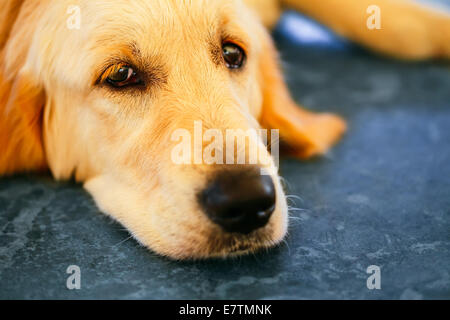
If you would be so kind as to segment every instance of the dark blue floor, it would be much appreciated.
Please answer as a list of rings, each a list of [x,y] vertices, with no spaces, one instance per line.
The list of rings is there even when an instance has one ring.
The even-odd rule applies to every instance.
[[[349,131],[341,143],[326,157],[307,162],[285,159],[281,161],[281,173],[287,180],[288,194],[300,196],[302,200],[292,199],[303,211],[293,211],[287,242],[268,252],[226,261],[174,262],[159,257],[137,244],[122,227],[100,213],[87,193],[77,185],[53,182],[49,176],[35,176],[0,179],[0,298],[124,298],[189,299],[301,299],[306,298],[411,299],[450,298],[450,68],[436,63],[411,64],[392,61],[360,52],[317,52],[288,44],[286,40],[278,36],[278,42],[285,64],[285,72],[295,98],[310,109],[338,112],[349,121]],[[81,269],[81,290],[70,291],[66,287],[66,267],[77,264]],[[366,288],[367,268],[370,264],[381,267],[381,290],[370,290]]]

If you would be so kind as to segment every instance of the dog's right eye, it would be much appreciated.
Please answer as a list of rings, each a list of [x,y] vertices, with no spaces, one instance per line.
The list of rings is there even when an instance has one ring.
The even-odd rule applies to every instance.
[[[225,62],[226,66],[230,69],[240,69],[243,65],[245,61],[246,57],[245,52],[240,46],[231,42],[228,42],[223,44],[223,48],[222,49]]]
[[[106,70],[103,77],[105,82],[114,87],[120,88],[132,85],[138,85],[143,83],[136,71],[132,67],[128,65],[122,64],[118,64],[110,67]]]

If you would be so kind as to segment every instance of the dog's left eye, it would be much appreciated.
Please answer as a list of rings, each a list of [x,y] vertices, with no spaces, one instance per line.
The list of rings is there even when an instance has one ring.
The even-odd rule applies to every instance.
[[[242,67],[245,61],[246,56],[244,50],[240,47],[234,43],[228,42],[229,43],[224,43],[222,48],[223,54],[224,59],[227,67],[230,69],[238,69]]]
[[[120,65],[115,65],[109,68],[106,72],[108,75],[106,78],[106,82],[112,86],[119,88],[131,85],[143,84],[137,73],[131,66],[119,64]]]

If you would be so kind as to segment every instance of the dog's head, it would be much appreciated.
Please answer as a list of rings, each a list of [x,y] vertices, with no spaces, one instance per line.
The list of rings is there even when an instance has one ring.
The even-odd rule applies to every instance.
[[[324,151],[340,133],[307,135],[304,128],[310,115],[295,108],[278,71],[275,52],[269,36],[254,14],[240,1],[175,1],[160,0],[142,1],[110,0],[44,1],[8,0],[0,31],[1,57],[0,118],[1,172],[7,173],[48,167],[56,178],[63,179],[73,176],[83,182],[101,209],[125,225],[140,242],[159,253],[175,258],[197,258],[238,254],[274,245],[282,239],[287,230],[287,205],[274,162],[260,136],[247,133],[260,127],[280,129],[282,138],[295,147],[298,156],[307,156]],[[238,138],[229,144],[227,129],[233,129]],[[249,154],[253,149],[259,155],[251,163]],[[293,119],[294,115],[304,116],[303,121]],[[246,141],[243,147],[233,142]],[[242,152],[244,161],[237,161]]]

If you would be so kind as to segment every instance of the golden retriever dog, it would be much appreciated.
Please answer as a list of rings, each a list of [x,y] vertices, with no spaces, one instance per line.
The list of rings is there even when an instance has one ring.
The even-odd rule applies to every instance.
[[[387,0],[246,0],[1,0],[0,29],[0,174],[7,175],[27,171],[49,170],[56,179],[74,179],[83,184],[101,210],[125,226],[139,242],[157,253],[175,259],[191,259],[240,255],[276,245],[287,234],[288,208],[274,160],[262,139],[246,135],[245,140],[254,141],[260,156],[257,163],[236,165],[216,163],[174,163],[172,155],[179,141],[173,139],[173,133],[180,129],[195,136],[196,124],[201,122],[203,130],[215,130],[220,133],[232,128],[242,133],[252,129],[279,129],[280,140],[289,146],[290,153],[302,159],[325,153],[344,133],[347,124],[334,114],[316,114],[299,107],[290,96],[278,65],[277,54],[267,29],[274,25],[285,7],[297,9],[324,23],[340,34],[380,53],[407,59],[450,58],[450,19],[446,16],[403,1]],[[382,29],[368,30],[366,8],[371,5],[380,6],[382,17]],[[236,157],[234,142],[213,151],[220,157],[229,152]],[[72,13],[79,14],[79,27],[72,28],[68,21]],[[208,146],[208,140],[200,143],[200,153]],[[194,144],[191,157],[198,151]]]

